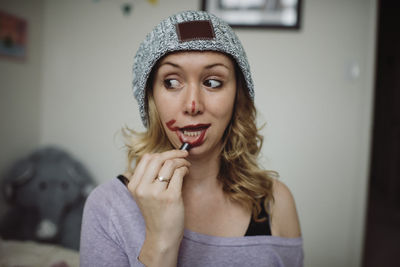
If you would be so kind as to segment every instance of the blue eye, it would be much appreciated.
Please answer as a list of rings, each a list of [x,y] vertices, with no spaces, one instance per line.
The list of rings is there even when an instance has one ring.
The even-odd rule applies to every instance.
[[[164,86],[168,89],[175,89],[180,87],[180,84],[178,80],[174,79],[167,79],[165,80],[164,81]]]
[[[204,81],[204,86],[212,88],[220,88],[222,86],[222,82],[217,80],[211,79]]]

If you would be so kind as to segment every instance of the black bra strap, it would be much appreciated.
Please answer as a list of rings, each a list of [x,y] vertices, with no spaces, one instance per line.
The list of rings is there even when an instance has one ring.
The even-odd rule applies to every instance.
[[[260,205],[262,209],[258,217],[259,218],[267,218],[261,222],[257,222],[253,219],[253,215],[252,217],[247,230],[245,236],[267,235],[271,235],[270,220],[268,213],[267,213],[263,204]],[[263,203],[263,201],[260,202]]]
[[[117,177],[126,187],[128,185],[129,181],[124,175],[118,175]]]

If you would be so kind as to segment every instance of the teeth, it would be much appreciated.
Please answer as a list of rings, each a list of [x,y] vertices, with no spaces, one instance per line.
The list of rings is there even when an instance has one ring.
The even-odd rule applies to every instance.
[[[184,135],[192,137],[197,136],[199,136],[201,133],[201,131],[188,131],[184,130],[183,133]]]

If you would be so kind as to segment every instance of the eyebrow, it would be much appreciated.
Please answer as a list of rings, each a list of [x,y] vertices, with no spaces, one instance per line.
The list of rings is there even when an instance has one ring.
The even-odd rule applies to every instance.
[[[206,66],[205,68],[208,69],[215,68],[213,67],[221,66],[229,70],[229,67],[224,64],[220,63],[214,63],[216,64],[211,64]]]
[[[220,66],[225,68],[229,70],[229,67],[222,63],[216,63],[214,64],[206,65],[205,68],[207,69],[211,69],[215,67]],[[173,63],[169,61],[167,61],[162,63],[161,63],[159,67],[163,66],[164,65],[170,65],[176,68],[178,68],[182,69],[182,67],[180,65]]]

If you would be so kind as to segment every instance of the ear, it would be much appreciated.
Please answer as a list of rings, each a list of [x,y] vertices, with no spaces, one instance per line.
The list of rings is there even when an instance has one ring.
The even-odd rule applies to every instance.
[[[66,166],[66,168],[67,172],[73,181],[78,184],[81,188],[81,194],[85,199],[93,189],[95,185],[91,176],[87,170],[81,163],[74,160],[71,160]]]
[[[86,168],[79,162],[77,162],[75,161],[74,165],[74,169],[78,175],[74,176],[76,177],[74,178],[79,180],[78,183],[82,185],[81,195],[85,198],[87,197],[94,188],[95,187],[95,183],[93,181],[92,177]]]
[[[92,190],[95,188],[95,184],[93,183],[89,183],[87,184],[86,184],[81,193],[83,194],[81,195],[85,198],[87,198]]]
[[[35,173],[35,165],[31,160],[27,159],[23,159],[14,164],[11,168],[4,180],[3,187],[3,193],[7,202],[12,203],[15,197],[15,192],[18,187],[22,186],[28,182],[34,177]]]

